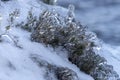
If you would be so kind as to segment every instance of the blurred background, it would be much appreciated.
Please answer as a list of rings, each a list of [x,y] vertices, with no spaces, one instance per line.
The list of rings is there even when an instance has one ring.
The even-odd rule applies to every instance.
[[[106,43],[113,45],[120,45],[120,0],[58,0],[57,6],[58,5],[62,6],[66,8],[67,8],[69,4],[73,4],[75,7],[75,11],[76,17],[83,25],[88,26],[89,29],[97,34],[98,38],[99,38],[105,42]]]

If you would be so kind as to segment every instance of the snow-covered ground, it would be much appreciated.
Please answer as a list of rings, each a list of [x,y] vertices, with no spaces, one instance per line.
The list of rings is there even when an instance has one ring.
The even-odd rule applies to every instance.
[[[0,80],[46,80],[44,76],[45,73],[43,68],[41,68],[35,63],[30,59],[30,55],[36,54],[37,55],[38,55],[44,60],[48,62],[57,66],[67,67],[70,69],[71,69],[76,72],[80,80],[93,80],[93,78],[86,74],[80,71],[76,66],[71,63],[61,55],[58,55],[63,53],[61,52],[57,52],[52,49],[52,48],[44,46],[44,45],[39,43],[33,42],[31,42],[30,37],[30,33],[21,29],[22,28],[15,28],[14,26],[10,28],[10,30],[6,33],[10,35],[3,35],[2,38],[3,42],[0,42]],[[66,9],[60,7],[54,6],[55,7],[49,6],[48,6],[40,2],[38,2],[35,0],[18,0],[16,1],[12,1],[4,3],[1,3],[0,10],[1,21],[0,28],[0,34],[2,34],[5,32],[5,28],[8,24],[7,19],[8,21],[9,17],[8,15],[16,9],[20,9],[20,16],[19,16],[15,19],[15,23],[18,23],[25,20],[31,7],[33,7],[33,12],[35,15],[39,15],[44,9],[50,9],[54,8],[57,11],[62,14],[63,13],[65,14]],[[15,44],[11,38],[17,40],[17,42],[18,46],[15,45]],[[21,47],[18,47],[19,45]],[[49,7],[51,8],[48,8]]]
[[[57,53],[50,48],[49,47],[47,48],[42,44],[30,41],[30,33],[19,28],[17,28],[13,27],[9,32],[10,36],[14,38],[15,36],[18,40],[18,44],[23,48],[20,48],[15,46],[13,41],[8,38],[10,37],[6,35],[2,37],[4,38],[3,42],[0,42],[0,80],[45,80],[44,75],[44,70],[37,65],[30,59],[30,55],[32,54],[36,54],[42,57],[42,59],[49,62],[60,66],[67,67],[71,69],[76,72],[80,80],[93,80],[90,76],[85,74],[79,70],[76,66],[72,64],[62,56]],[[66,4],[71,3],[76,4],[76,11],[77,19],[79,19],[80,20],[82,24],[90,26],[89,28],[94,31],[101,31],[100,36],[98,36],[102,39],[106,38],[106,36],[111,38],[110,43],[115,42],[112,36],[112,35],[119,41],[120,38],[119,33],[120,32],[119,27],[119,17],[120,12],[118,12],[120,8],[119,4],[120,2],[119,0],[114,0],[118,2],[119,3],[114,6],[104,6],[104,7],[100,4],[96,9],[95,6],[96,6],[94,0],[88,1],[90,0],[59,0],[58,4],[62,4],[62,6],[67,7]],[[35,15],[39,15],[44,9],[54,9],[58,12],[64,16],[65,14],[66,16],[66,9],[58,6],[54,6],[46,5],[41,2],[38,0],[15,0],[8,2],[4,3],[0,3],[0,34],[4,33],[5,32],[5,28],[8,24],[7,20],[9,16],[8,15],[16,9],[20,9],[20,16],[15,20],[16,24],[18,22],[25,21],[27,14],[31,7],[33,7],[33,12]],[[118,45],[117,46],[109,44],[102,42],[102,47],[100,51],[98,52],[99,54],[107,59],[109,64],[113,65],[114,68],[116,72],[120,75],[120,67],[119,69],[120,61],[120,46]],[[116,42],[116,44],[119,44],[119,43]]]
[[[57,54],[57,52],[54,52],[51,48],[47,48],[43,45],[39,43],[33,42],[30,41],[30,33],[27,32],[20,29],[12,28],[10,32],[10,34],[15,36],[19,37],[19,44],[22,48],[22,49],[15,46],[14,45],[11,41],[7,40],[7,41],[0,43],[0,72],[0,79],[3,80],[34,80],[45,80],[43,76],[45,72],[44,73],[42,68],[41,68],[35,63],[30,59],[30,55],[32,54],[36,54],[42,57],[43,60],[47,61],[56,65],[63,66],[63,67],[67,67],[75,71],[78,75],[81,80],[91,80],[93,79],[89,76],[80,71],[79,70],[76,66],[72,64],[68,61]],[[9,38],[4,38],[7,39]]]

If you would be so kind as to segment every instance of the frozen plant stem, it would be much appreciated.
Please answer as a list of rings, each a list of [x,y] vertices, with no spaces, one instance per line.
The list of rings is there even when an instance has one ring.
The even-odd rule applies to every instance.
[[[22,47],[18,45],[18,40],[13,38],[15,37],[13,35],[12,37],[6,29],[5,33],[1,34],[0,37],[0,41],[2,41],[2,37],[4,37],[4,36],[10,41],[17,47],[22,48]]]

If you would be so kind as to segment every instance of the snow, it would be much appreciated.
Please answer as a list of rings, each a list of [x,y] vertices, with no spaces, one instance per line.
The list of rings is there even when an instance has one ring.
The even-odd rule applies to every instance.
[[[80,71],[79,70],[76,66],[72,64],[68,61],[64,59],[60,56],[54,51],[49,48],[47,48],[43,45],[39,43],[33,42],[30,41],[30,33],[29,33],[18,28],[19,29],[15,28],[12,28],[10,32],[11,35],[18,36],[19,38],[19,42],[18,42],[22,47],[24,49],[21,49],[15,46],[9,42],[8,44],[8,42],[4,42],[0,43],[0,52],[1,50],[0,57],[1,61],[0,62],[0,71],[1,71],[0,75],[0,79],[3,80],[20,80],[18,79],[27,80],[45,80],[42,75],[43,75],[43,73],[41,69],[36,64],[32,62],[33,61],[29,59],[31,58],[29,58],[31,54],[36,54],[41,56],[43,60],[45,60],[49,62],[50,63],[60,66],[67,67],[75,71],[79,76],[81,80],[91,80],[93,79],[89,76]],[[11,69],[8,65],[10,61],[12,64],[15,68],[16,69]],[[85,76],[87,77],[84,77]]]
[[[99,54],[107,59],[108,64],[113,65],[114,70],[120,75],[120,66],[119,68],[120,62],[120,34],[119,36],[120,32],[120,11],[119,13],[120,9],[120,0],[63,0],[58,0],[58,4],[61,6],[66,7],[70,4],[74,4],[75,6],[75,8],[76,12],[75,10],[76,17],[79,21],[80,20],[83,25],[87,25],[90,30],[96,32],[97,36],[97,38],[98,36],[100,41],[101,47],[98,47],[98,50],[100,51],[97,51]],[[104,1],[105,1],[107,2],[105,3]]]
[[[39,66],[30,59],[30,55],[33,54],[35,54],[41,56],[42,59],[50,63],[58,66],[67,67],[71,69],[76,72],[80,80],[93,80],[93,78],[86,74],[80,71],[75,65],[71,63],[65,58],[58,54],[62,54],[62,51],[58,52],[54,51],[51,47],[48,47],[44,46],[44,44],[33,42],[31,42],[30,37],[30,33],[19,28],[15,28],[14,26],[10,28],[10,29],[6,35],[2,35],[1,39],[2,37],[3,42],[0,42],[0,80],[45,80],[44,75],[44,69],[39,67]],[[33,0],[14,0],[9,2],[3,3],[1,1],[0,11],[1,17],[0,34],[6,33],[5,32],[5,26],[9,25],[8,24],[7,19],[8,21],[9,17],[8,15],[16,9],[20,9],[20,16],[15,19],[15,23],[22,22],[20,21],[25,21],[29,10],[32,6],[33,8],[33,13],[38,16],[44,9],[48,9],[53,10],[51,9],[56,9],[57,12],[66,14],[66,9],[62,8],[58,6],[54,6],[46,5],[41,2],[40,2]],[[16,42],[17,40],[17,45],[21,46],[19,47],[17,47],[12,39],[13,38]]]
[[[59,66],[67,67],[71,69],[76,72],[80,80],[94,80],[88,75],[87,75],[79,70],[75,65],[70,63],[62,54],[63,53],[62,51],[58,52],[53,50],[51,47],[47,47],[42,44],[30,41],[30,33],[19,28],[12,27],[10,31],[9,30],[9,35],[13,37],[17,37],[18,43],[18,45],[22,47],[22,48],[17,47],[8,35],[4,35],[3,38],[2,36],[3,42],[0,42],[0,80],[45,80],[44,75],[44,70],[41,68],[29,58],[31,54],[36,54],[40,56],[41,56],[42,59],[52,64]],[[118,5],[111,8],[111,7],[106,8],[102,7],[94,8],[93,4],[93,2],[88,2],[86,3],[91,5],[86,5],[86,4],[83,0],[79,0],[82,1],[80,5],[73,0],[64,0],[60,0],[60,2],[65,2],[63,5],[67,4],[67,2],[71,3],[76,4],[77,9],[81,9],[81,11],[77,10],[76,13],[78,19],[85,25],[87,25],[91,27],[90,29],[94,31],[95,29],[102,30],[107,36],[107,33],[111,33],[109,32],[114,29],[113,26],[119,28],[118,24],[120,23],[117,23],[117,25],[112,23],[110,24],[104,24],[105,21],[106,23],[112,21],[115,17],[115,15],[119,16],[119,13],[115,11],[117,9],[119,12],[119,8],[120,9]],[[43,10],[48,9],[50,10],[54,9],[65,17],[67,9],[54,5],[54,6],[44,4],[38,0],[14,0],[12,1],[4,3],[2,1],[0,4],[0,34],[3,34],[5,31],[5,26],[9,25],[8,24],[7,20],[9,16],[9,13],[13,12],[16,9],[20,9],[20,16],[15,20],[16,24],[18,22],[25,21],[29,10],[30,10],[31,7],[33,7],[33,12],[37,17]],[[108,63],[109,64],[113,65],[113,67],[118,74],[120,75],[120,67],[119,69],[120,61],[120,46],[115,46],[107,44],[103,42],[101,48],[99,47],[97,48],[99,54],[107,59]],[[110,27],[104,28],[109,25],[110,25],[113,27]],[[118,32],[117,35],[119,32],[119,30],[114,30]],[[85,11],[82,9],[83,8],[85,8]],[[98,27],[93,27],[96,26]],[[95,0],[91,0],[93,1]],[[88,9],[89,7],[89,11]]]
[[[120,46],[112,46],[108,44],[103,44],[101,51],[100,50],[99,54],[107,59],[108,64],[113,65],[114,70],[120,75],[120,66],[119,68],[120,62],[120,52],[119,54],[120,50]]]

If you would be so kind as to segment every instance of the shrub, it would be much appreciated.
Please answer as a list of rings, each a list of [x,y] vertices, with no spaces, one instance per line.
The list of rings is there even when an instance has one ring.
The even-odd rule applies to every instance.
[[[45,75],[45,79],[48,80],[79,80],[79,79],[76,73],[72,70],[66,67],[60,67],[59,65],[59,67],[53,64],[51,64],[44,60],[42,60],[40,56],[35,54],[31,54],[33,55],[30,55],[30,57],[33,61],[39,65],[39,67],[44,67],[46,70]]]
[[[92,71],[91,70],[91,74],[90,72],[91,76],[94,76],[92,77],[96,80],[120,80],[119,75],[113,70],[113,66],[106,64],[102,65],[100,65],[97,67]]]
[[[87,50],[89,51],[85,51],[84,54],[81,55],[77,54],[71,54],[71,56],[69,58],[70,61],[77,65],[80,69],[88,74],[90,74],[90,72],[96,68],[99,64],[106,62],[106,60],[98,55],[97,55],[91,50]],[[79,51],[78,50],[78,52],[79,52]]]
[[[28,15],[26,21],[27,22],[21,22],[16,25],[16,27],[21,27],[21,28],[30,32],[33,32],[34,29],[32,28],[36,27],[37,19],[35,15],[33,13],[33,8],[32,8],[28,11]]]
[[[96,36],[94,35],[87,30],[86,27],[82,26],[80,23],[75,20],[74,16],[70,16],[74,14],[73,13],[72,11],[69,11],[68,15],[69,16],[65,17],[60,16],[60,14],[52,12],[51,12],[47,10],[42,13],[39,19],[38,24],[34,30],[34,31],[31,35],[31,40],[34,41],[42,43],[45,43],[45,45],[50,45],[55,48],[59,46],[61,46],[68,51],[69,55],[68,56],[69,61],[70,61],[74,64],[78,66],[81,70],[88,74],[89,74],[96,80],[108,80],[112,77],[109,76],[113,76],[115,78],[112,80],[116,80],[120,77],[116,74],[116,75],[112,72],[116,72],[112,69],[108,68],[107,67],[111,65],[109,65],[107,64],[105,59],[97,54],[95,52],[93,48],[97,45],[94,44],[96,44],[92,38]],[[70,6],[69,10],[73,10],[74,9],[73,6]],[[98,77],[101,76],[100,78]],[[105,65],[106,67],[104,67]],[[102,69],[103,68],[105,69]],[[99,72],[96,72],[97,71]]]

